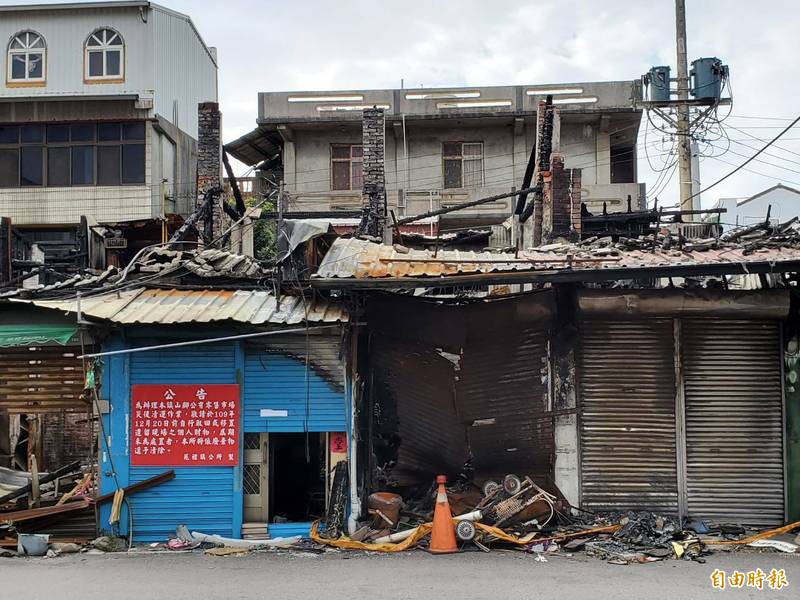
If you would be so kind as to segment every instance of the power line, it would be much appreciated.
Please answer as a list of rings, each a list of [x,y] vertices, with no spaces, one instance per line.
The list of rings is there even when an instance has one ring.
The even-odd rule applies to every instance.
[[[755,136],[739,128],[729,125],[730,128],[743,134],[754,140],[764,142],[768,140],[762,139]],[[793,151],[781,146],[774,145],[773,147],[793,155],[800,156],[800,153]],[[784,141],[796,141],[800,140],[800,138],[784,138]]]
[[[742,170],[774,181],[783,182],[800,187],[800,182],[796,182],[785,178],[767,174],[750,168],[743,168]],[[723,159],[719,157],[713,156],[708,158],[723,163],[727,165],[736,167],[737,164]]]
[[[690,196],[690,199],[695,197],[709,190],[730,177],[751,162],[787,132],[794,127],[794,125],[800,122],[800,116],[799,116],[793,121],[777,135],[753,155],[730,172],[710,185]]]

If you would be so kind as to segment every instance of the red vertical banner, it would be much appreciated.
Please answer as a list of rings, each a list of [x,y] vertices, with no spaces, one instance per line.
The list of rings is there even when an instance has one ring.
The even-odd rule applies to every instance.
[[[347,453],[348,449],[348,441],[346,433],[340,432],[332,432],[329,434],[330,444],[330,453],[334,454],[341,453]]]
[[[130,453],[132,466],[237,466],[239,462],[239,433],[240,397],[239,386],[234,384],[138,384],[132,386],[131,403],[131,426]]]

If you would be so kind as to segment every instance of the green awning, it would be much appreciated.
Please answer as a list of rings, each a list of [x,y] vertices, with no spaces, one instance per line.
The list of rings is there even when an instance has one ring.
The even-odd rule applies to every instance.
[[[31,346],[51,342],[56,342],[65,346],[77,331],[77,327],[73,326],[38,324],[0,324],[0,347]]]

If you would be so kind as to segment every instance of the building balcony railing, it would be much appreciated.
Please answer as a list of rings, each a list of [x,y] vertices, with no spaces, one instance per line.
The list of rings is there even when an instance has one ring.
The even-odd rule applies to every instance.
[[[480,199],[514,191],[510,185],[457,189],[425,189],[393,190],[387,191],[387,203],[389,210],[393,210],[398,218],[420,214]],[[589,211],[601,215],[605,202],[608,212],[623,212],[627,210],[627,196],[632,196],[631,208],[636,211],[645,207],[645,185],[634,183],[620,184],[590,184],[582,186],[582,201],[586,203]],[[362,209],[362,195],[360,190],[346,191],[293,192],[289,190],[289,209],[293,211],[352,211]],[[473,219],[496,222],[502,221],[513,213],[515,198],[511,197],[457,211],[446,216],[444,220]]]

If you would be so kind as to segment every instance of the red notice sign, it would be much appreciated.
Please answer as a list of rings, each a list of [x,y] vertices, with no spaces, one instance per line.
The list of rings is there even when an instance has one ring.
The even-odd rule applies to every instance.
[[[130,449],[132,466],[237,466],[239,461],[239,429],[240,399],[239,386],[232,384],[152,384],[154,385],[132,385],[131,424],[131,440]]]
[[[348,449],[348,442],[346,433],[338,432],[333,432],[329,434],[330,438],[330,452],[335,454],[336,453],[346,453]]]

